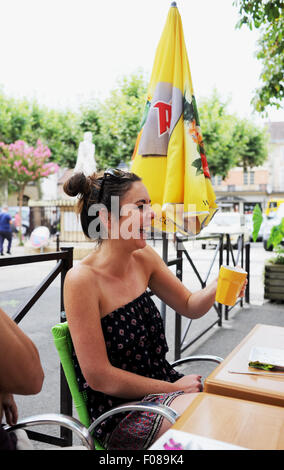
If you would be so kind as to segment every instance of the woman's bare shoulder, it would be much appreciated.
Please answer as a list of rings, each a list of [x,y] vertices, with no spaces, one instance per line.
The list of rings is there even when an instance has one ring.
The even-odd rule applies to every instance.
[[[93,283],[95,275],[96,275],[95,270],[93,267],[88,264],[84,263],[78,263],[78,264],[74,266],[69,270],[68,271],[65,280],[66,285],[70,285],[74,286],[75,285],[80,286],[81,282],[82,284],[83,282],[86,287],[86,284]]]
[[[151,270],[158,266],[158,265],[163,263],[163,261],[159,254],[149,245],[146,245],[146,247],[140,250],[138,250],[135,254],[138,261],[144,264]]]

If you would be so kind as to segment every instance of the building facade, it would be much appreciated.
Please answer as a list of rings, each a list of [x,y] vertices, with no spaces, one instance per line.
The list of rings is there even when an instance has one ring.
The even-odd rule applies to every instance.
[[[270,137],[267,160],[262,166],[250,168],[246,173],[241,167],[237,167],[230,170],[226,179],[224,180],[219,176],[212,176],[212,182],[217,198],[217,202],[221,210],[226,211],[237,211],[248,214],[252,212],[255,205],[259,204],[263,212],[270,198],[284,198],[284,121],[282,122],[274,122],[267,124]]]

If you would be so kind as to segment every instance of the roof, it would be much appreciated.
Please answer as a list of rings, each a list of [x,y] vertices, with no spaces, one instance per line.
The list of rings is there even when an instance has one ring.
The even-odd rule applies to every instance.
[[[267,125],[271,138],[271,142],[284,142],[284,121],[280,122],[273,122],[267,123]]]
[[[46,200],[29,200],[28,205],[30,207],[48,207],[53,206],[51,207],[58,206],[64,207],[69,206],[75,206],[78,200],[77,198],[69,198],[68,200],[66,199]]]

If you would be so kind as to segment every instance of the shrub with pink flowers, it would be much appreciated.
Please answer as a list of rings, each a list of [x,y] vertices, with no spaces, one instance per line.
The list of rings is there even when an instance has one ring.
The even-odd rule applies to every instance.
[[[48,161],[51,154],[50,149],[39,141],[38,139],[36,147],[29,146],[25,141],[19,140],[8,145],[0,141],[0,172],[2,176],[7,177],[18,187],[25,185],[29,182],[34,181],[47,176],[58,171],[58,164]]]
[[[21,226],[21,211],[24,191],[27,184],[32,181],[36,181],[57,172],[59,168],[57,164],[48,161],[51,155],[51,150],[38,139],[37,143],[35,147],[29,145],[22,140],[17,140],[17,141],[8,145],[0,141],[0,179],[5,179],[12,183],[17,187],[19,202],[20,228]]]

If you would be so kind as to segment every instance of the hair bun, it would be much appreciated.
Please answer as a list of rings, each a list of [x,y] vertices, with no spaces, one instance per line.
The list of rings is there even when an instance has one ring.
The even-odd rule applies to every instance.
[[[64,192],[68,195],[72,197],[76,196],[80,194],[84,195],[89,193],[90,191],[90,187],[87,179],[84,173],[76,173],[72,176],[64,183],[63,188]]]

